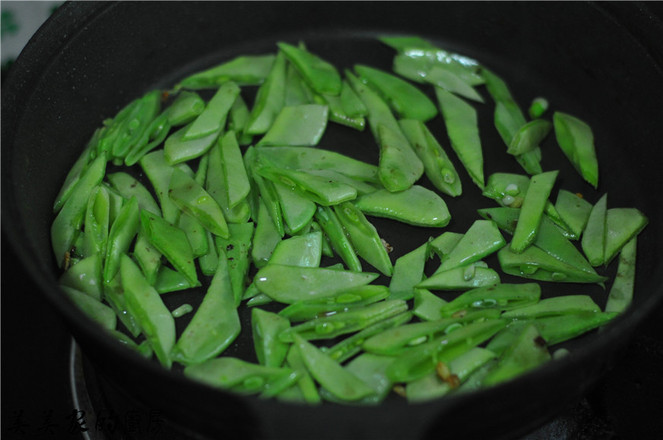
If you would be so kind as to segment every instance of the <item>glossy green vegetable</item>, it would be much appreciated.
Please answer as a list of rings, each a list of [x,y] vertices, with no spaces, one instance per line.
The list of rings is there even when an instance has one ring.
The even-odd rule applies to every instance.
[[[473,263],[480,260],[502,248],[506,243],[495,223],[489,220],[476,220],[470,227],[449,253],[444,257],[440,266],[436,272],[441,272]]]
[[[101,300],[104,288],[102,276],[102,266],[103,260],[101,254],[96,253],[82,259],[77,263],[66,270],[58,280],[60,286],[65,286],[80,292],[84,293],[97,300]]]
[[[594,205],[591,209],[581,241],[582,249],[591,265],[594,266],[599,266],[605,262],[606,223],[607,209],[607,194],[604,194]]]
[[[626,243],[620,251],[617,272],[615,279],[610,289],[608,299],[605,308],[605,312],[623,312],[631,303],[633,298],[635,277],[637,241],[637,237],[634,237]]]
[[[284,145],[293,146],[306,146],[308,147],[317,145],[325,131],[327,124],[329,111],[327,106],[312,104],[304,104],[296,106],[287,106],[283,107],[270,128],[257,144],[257,146],[280,146]]]
[[[233,81],[241,85],[257,85],[262,83],[267,76],[274,61],[275,56],[272,53],[263,55],[249,55],[239,56],[214,67],[198,72],[183,79],[175,88],[199,89],[212,88],[216,88],[229,81]]]
[[[105,283],[110,283],[120,269],[120,264],[121,256],[127,252],[139,229],[140,221],[140,210],[137,199],[134,197],[126,203],[113,223],[110,229],[108,240],[108,244],[104,260],[103,279]]]
[[[117,321],[116,315],[113,309],[103,303],[98,299],[91,296],[86,293],[67,286],[59,286],[71,301],[87,316],[107,330],[115,330]]]
[[[302,77],[315,92],[322,94],[340,95],[342,84],[341,76],[333,65],[314,54],[304,49],[282,42],[276,44],[294,66],[295,66]]]
[[[483,155],[476,110],[469,104],[444,89],[437,87],[435,91],[445,123],[451,146],[475,184],[480,188],[484,187]]]
[[[286,60],[283,54],[279,52],[271,65],[269,73],[259,88],[245,128],[245,133],[253,135],[262,134],[266,133],[281,110],[284,104],[285,94],[286,66]]]
[[[598,185],[598,163],[595,150],[593,132],[588,124],[574,116],[560,112],[553,113],[553,121],[556,138],[559,146],[572,164],[584,179],[596,189]]]
[[[416,286],[421,282],[424,276],[425,265],[428,258],[428,244],[424,244],[397,259],[393,267],[393,272],[391,280],[389,284],[390,297],[394,299],[402,299],[407,300],[413,298],[416,294]]]
[[[510,246],[511,250],[516,253],[520,253],[524,250],[535,240],[544,210],[545,206],[558,174],[558,171],[551,171],[533,176],[523,201],[518,220]]]

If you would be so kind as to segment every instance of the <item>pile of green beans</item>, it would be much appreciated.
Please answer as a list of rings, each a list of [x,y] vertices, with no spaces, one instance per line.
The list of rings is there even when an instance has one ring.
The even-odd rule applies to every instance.
[[[177,364],[189,378],[234,392],[318,405],[323,401],[377,404],[393,391],[413,403],[508,381],[564,353],[550,348],[605,324],[629,306],[634,290],[636,238],[648,222],[646,216],[635,208],[608,207],[607,193],[593,203],[571,191],[559,188],[552,203],[559,170],[543,170],[540,143],[552,133],[570,164],[591,187],[598,188],[598,165],[591,127],[576,117],[557,110],[547,121],[548,101],[537,97],[525,115],[502,79],[473,59],[444,50],[419,37],[384,36],[380,41],[394,50],[393,73],[359,64],[343,72],[305,47],[279,42],[273,54],[240,56],[182,79],[171,91],[151,90],[103,122],[71,169],[55,201],[51,237],[63,292],[87,315],[129,348],[170,368]],[[494,206],[478,210],[476,220],[464,231],[443,231],[452,218],[444,198],[463,196],[461,178],[443,144],[428,127],[442,119],[450,147],[471,181]],[[485,177],[477,111],[493,111],[495,128],[524,174],[496,173]],[[358,131],[369,130],[377,146],[377,166],[318,146],[329,124],[340,124]],[[392,261],[389,247],[371,220],[375,216],[430,230],[430,239]],[[542,298],[539,282],[601,284],[610,280],[594,270],[618,258],[618,269],[602,309],[586,294]],[[242,332],[251,332],[256,362],[223,354]],[[185,303],[169,310],[161,295],[194,288],[204,292],[197,306]],[[251,307],[251,328],[242,328],[238,307]],[[194,314],[185,329],[178,333],[175,320],[188,313]],[[522,283],[502,283],[500,272],[522,278]],[[489,267],[485,259],[495,254],[500,268]],[[256,90],[252,103],[244,91]],[[432,190],[419,183],[425,175]]]

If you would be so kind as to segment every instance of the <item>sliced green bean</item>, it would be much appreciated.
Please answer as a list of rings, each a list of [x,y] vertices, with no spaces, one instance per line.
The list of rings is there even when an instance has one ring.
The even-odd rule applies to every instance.
[[[168,110],[165,110],[151,121],[138,140],[127,153],[124,159],[124,165],[131,166],[138,162],[143,156],[164,142],[170,131],[171,127],[168,117]]]
[[[122,208],[119,214],[111,226],[108,239],[108,244],[104,260],[103,279],[105,283],[109,283],[115,276],[120,269],[120,264],[121,256],[127,252],[139,229],[140,225],[140,209],[136,198],[132,197]]]
[[[511,250],[516,253],[524,251],[536,238],[544,209],[549,197],[558,174],[558,171],[551,171],[539,174],[532,177],[520,211],[520,213],[510,246]]]
[[[169,197],[168,192],[168,187],[174,167],[167,162],[163,150],[158,150],[145,155],[139,162],[141,167],[151,183],[158,199],[163,217],[170,224],[176,224],[180,214],[180,210]]]
[[[67,200],[75,186],[93,159],[91,155],[96,145],[96,142],[102,129],[98,128],[94,133],[92,137],[83,151],[73,165],[67,174],[63,183],[55,199],[53,206],[53,212],[57,214]]]
[[[648,218],[639,210],[635,208],[609,208],[606,213],[605,247],[604,262],[605,265],[609,264],[613,259],[628,242],[642,231],[648,223]]]
[[[540,143],[544,140],[552,129],[552,125],[549,121],[541,119],[536,119],[525,124],[518,129],[507,149],[507,153],[517,156],[527,153],[538,147]]]
[[[60,285],[68,287],[84,293],[97,300],[101,300],[103,292],[102,271],[102,264],[103,262],[101,254],[96,253],[82,259],[77,263],[66,270],[61,276],[58,281]]]
[[[564,189],[560,189],[555,204],[555,208],[564,222],[571,230],[575,236],[580,237],[587,223],[592,206],[590,203],[580,196]]]
[[[107,330],[113,330],[116,328],[117,318],[112,308],[104,304],[97,298],[93,297],[86,293],[67,286],[60,286],[67,296],[84,314]]]
[[[444,258],[437,272],[441,272],[476,262],[497,251],[507,244],[497,226],[494,222],[487,220],[476,220],[470,227],[452,250]]]
[[[485,267],[478,267],[472,263],[467,266],[455,268],[448,270],[437,272],[430,277],[417,284],[416,287],[434,290],[467,290],[479,287],[490,286],[500,283],[500,276],[495,270]]]
[[[236,83],[229,81],[220,86],[216,92],[207,103],[205,109],[186,127],[188,127],[182,138],[183,141],[187,141],[204,138],[219,132],[224,128],[230,110],[236,98],[239,94],[240,90]]]
[[[84,223],[85,227],[84,246],[83,254],[89,256],[97,253],[105,255],[107,244],[110,224],[110,197],[108,192],[103,185],[99,185],[91,194],[87,204]]]
[[[87,167],[73,187],[69,196],[56,217],[51,226],[51,243],[57,264],[61,267],[63,267],[74,242],[79,232],[84,219],[88,201],[91,193],[101,182],[104,176],[106,167],[106,158],[105,154],[101,154]]]
[[[437,115],[437,109],[434,103],[430,100],[426,94],[408,82],[396,76],[378,69],[365,65],[355,65],[354,69],[360,77],[378,92],[381,96],[401,118],[428,121]]]
[[[132,176],[124,172],[114,172],[116,173],[111,173],[106,176],[113,188],[115,188],[118,193],[128,200],[135,196],[136,197],[140,208],[161,216],[161,210],[149,191],[144,185]]]
[[[279,52],[271,65],[269,73],[264,81],[259,88],[245,128],[245,133],[252,135],[262,134],[266,133],[281,110],[284,104],[285,98],[286,70],[286,59],[282,52]]]
[[[223,63],[196,73],[185,78],[181,82],[177,84],[175,88],[197,89],[216,88],[229,81],[233,81],[241,85],[259,85],[265,80],[274,62],[275,55],[271,54],[262,54],[260,55],[245,55],[236,57]]]
[[[340,257],[349,269],[356,272],[361,272],[362,268],[361,263],[353,246],[346,234],[340,221],[331,207],[318,206],[317,210],[314,217],[328,238],[333,249]]]
[[[169,135],[165,140],[163,154],[168,164],[173,165],[188,161],[200,157],[209,151],[215,143],[222,130],[219,130],[203,137],[186,140],[184,137],[194,122],[192,122]]]
[[[186,90],[182,90],[178,94],[176,98],[168,108],[168,122],[173,126],[179,126],[187,124],[193,121],[196,117],[202,113],[205,108],[205,102],[198,93]]]
[[[459,176],[453,164],[437,140],[423,122],[410,119],[399,120],[399,125],[413,148],[424,165],[424,173],[435,187],[444,193],[453,197],[458,196],[462,193],[462,184]]]
[[[452,148],[455,152],[475,184],[480,188],[484,187],[483,153],[479,133],[477,115],[476,110],[469,104],[444,89],[435,87],[436,93]]]
[[[176,226],[184,231],[191,246],[194,258],[204,255],[208,252],[208,243],[206,235],[207,231],[198,219],[184,212],[180,216]]]
[[[295,66],[302,77],[315,92],[323,94],[339,95],[342,87],[342,81],[340,75],[337,70],[333,65],[305,49],[290,45],[284,42],[278,42],[277,45],[291,63]]]
[[[191,247],[185,234],[182,230],[170,224],[165,220],[146,211],[142,211],[140,219],[142,230],[148,240],[173,266],[173,267],[185,277],[191,286],[199,285],[193,254]]]
[[[302,399],[309,404],[317,405],[321,403],[321,399],[316,385],[308,371],[300,353],[297,345],[291,344],[286,357],[287,365],[295,371],[299,373],[299,379],[297,384],[301,392]]]
[[[441,309],[447,302],[438,296],[425,289],[414,289],[414,299],[413,314],[423,321],[432,321],[441,319]]]
[[[329,111],[327,105],[309,104],[305,104],[294,106],[286,106],[282,108],[269,129],[263,137],[257,144],[257,146],[278,146],[282,145],[295,146],[304,146],[309,147],[317,145],[325,131],[327,124]]]
[[[133,250],[133,256],[141,269],[143,274],[150,285],[155,285],[161,265],[161,254],[150,242],[142,229],[139,229]]]
[[[278,367],[282,365],[286,357],[289,347],[289,345],[281,341],[278,336],[282,332],[290,328],[290,324],[287,319],[275,313],[263,310],[255,307],[252,311],[251,319],[252,333],[256,355],[259,363],[267,366]]]
[[[195,313],[191,321],[178,340],[172,352],[172,359],[185,365],[201,363],[216,356],[221,353],[233,342],[240,332],[240,321],[235,305],[235,301],[231,283],[227,261],[224,254],[221,254],[216,272],[202,302]]]
[[[423,280],[425,265],[428,258],[428,245],[427,243],[398,258],[395,263],[393,269],[392,277],[389,284],[390,297],[393,299],[400,299],[409,300],[415,296],[415,286]]]
[[[200,256],[198,260],[201,271],[204,275],[211,276],[216,272],[218,265],[219,256],[216,249],[216,245],[214,239],[214,235],[210,232],[206,230],[206,234],[208,251],[204,254]]]
[[[268,264],[258,271],[254,280],[259,290],[277,301],[288,304],[305,299],[317,299],[334,296],[339,293],[350,288],[368,284],[377,278],[378,274],[370,272],[360,272],[313,267],[301,267],[272,264]]]
[[[274,225],[266,206],[261,198],[259,201],[259,209],[258,218],[256,224],[254,236],[252,241],[253,245],[251,249],[251,254],[254,265],[258,268],[264,267],[270,259],[273,252],[276,246],[281,240],[281,235]]]
[[[172,361],[170,353],[175,343],[175,326],[173,317],[164,304],[157,291],[146,281],[137,265],[126,254],[121,257],[121,279],[127,306],[130,312],[136,319],[143,333],[153,349],[158,359],[164,367],[170,368]]]
[[[374,390],[352,373],[343,368],[339,363],[299,336],[295,334],[294,341],[298,348],[304,363],[315,380],[334,396],[340,399],[348,401],[355,401],[374,394]]]
[[[198,364],[188,365],[184,370],[184,375],[189,378],[213,386],[243,394],[252,394],[261,392],[265,390],[267,383],[273,382],[292,373],[289,368],[269,367],[254,363],[230,356],[217,357]]]
[[[542,300],[535,304],[504,312],[501,317],[508,319],[524,319],[586,312],[601,312],[600,307],[587,295],[567,295],[563,296],[548,298]]]
[[[183,316],[193,311],[193,306],[190,305],[192,304],[185,303],[173,310],[171,313],[174,318],[178,318]]]
[[[589,331],[606,324],[619,314],[612,312],[585,312],[581,313],[564,315],[540,318],[533,321],[541,335],[545,340],[549,346],[554,345],[579,336]]]
[[[392,388],[393,384],[386,375],[386,367],[393,361],[393,357],[376,355],[369,353],[363,353],[350,361],[345,367],[347,371],[353,374],[374,390],[373,394],[352,403],[359,405],[376,405],[380,403],[385,399]],[[337,399],[323,387],[321,394],[325,400],[343,402]]]
[[[606,225],[607,209],[607,192],[594,204],[590,212],[584,232],[581,239],[581,247],[591,265],[594,266],[599,266],[605,262]]]
[[[477,288],[464,292],[456,298],[445,305],[440,311],[443,317],[452,316],[457,313],[476,310],[495,309],[504,311],[532,304],[538,302],[541,294],[541,289],[539,285],[535,283],[513,284],[504,283],[496,285]]]
[[[384,244],[375,227],[353,203],[349,202],[345,202],[333,207],[334,211],[358,256],[362,258],[368,263],[386,276],[391,276],[393,272],[393,265]]]
[[[574,116],[558,111],[553,114],[553,119],[554,129],[558,145],[581,176],[596,189],[598,185],[598,163],[595,150],[593,132],[588,124]]]
[[[192,284],[181,272],[169,268],[169,267],[162,265],[159,269],[156,280],[154,284],[154,287],[159,294],[163,294],[188,289],[196,286],[196,284]]]
[[[249,255],[255,228],[252,222],[247,223],[229,224],[229,238],[227,239],[215,236],[215,241],[219,260],[224,254],[228,261],[231,283],[235,300],[235,305],[239,305],[244,293],[250,264]]]
[[[632,301],[634,289],[636,262],[637,237],[632,237],[622,248],[619,255],[619,261],[615,278],[613,283],[610,289],[608,299],[605,308],[605,312],[613,312],[622,313],[628,308]]]

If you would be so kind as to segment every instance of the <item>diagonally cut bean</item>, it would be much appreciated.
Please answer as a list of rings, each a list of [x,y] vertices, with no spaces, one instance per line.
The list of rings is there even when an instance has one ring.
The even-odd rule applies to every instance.
[[[283,106],[285,98],[286,68],[286,59],[282,52],[279,52],[273,62],[268,75],[259,88],[245,128],[245,133],[252,135],[262,134],[266,133]]]
[[[314,217],[324,233],[329,239],[332,248],[339,256],[350,270],[357,272],[362,272],[362,265],[352,244],[346,234],[340,221],[331,207],[318,206],[317,210]]]
[[[645,227],[648,223],[648,218],[639,210],[635,208],[609,208],[606,213],[605,247],[604,260],[605,265],[609,264],[625,245],[631,239],[639,234]]]
[[[316,55],[302,48],[294,46],[284,42],[278,42],[277,45],[282,52],[287,57],[288,61],[294,65],[303,78],[316,93],[325,94],[339,95],[342,87],[342,81],[337,69],[333,65]]]
[[[598,185],[598,163],[595,150],[593,132],[588,124],[574,116],[558,111],[553,114],[553,121],[556,138],[559,146],[572,164],[584,179],[596,189]]]
[[[450,222],[451,216],[444,200],[434,192],[420,185],[414,185],[407,189],[397,192],[391,192],[383,189],[379,189],[371,193],[359,196],[354,203],[361,211],[368,215],[393,219],[407,224],[424,227],[444,227]]]
[[[518,253],[523,251],[535,240],[544,210],[559,171],[550,171],[533,176],[523,202],[518,220],[510,246],[512,251]]]
[[[286,106],[282,108],[267,132],[257,144],[257,146],[278,146],[282,145],[295,146],[304,146],[309,147],[317,145],[325,131],[327,125],[329,110],[326,105],[312,104],[304,104],[295,106]]]
[[[105,283],[110,283],[120,269],[120,262],[121,256],[127,252],[137,233],[140,225],[140,210],[137,199],[134,197],[125,204],[117,217],[111,226],[108,239],[108,244],[104,260],[103,279]]]
[[[605,308],[605,312],[613,312],[622,313],[628,308],[632,301],[634,290],[636,262],[637,237],[634,237],[622,247],[619,256],[619,261],[616,274],[615,279],[610,289],[608,299]]]
[[[470,227],[452,250],[444,258],[437,272],[440,272],[469,264],[480,260],[502,248],[506,243],[495,223],[489,220],[476,220]]]
[[[395,262],[393,269],[393,273],[389,284],[390,298],[409,300],[415,296],[415,286],[423,280],[425,265],[428,258],[428,244],[426,243],[404,255],[399,257]]]
[[[202,138],[220,132],[225,126],[228,115],[233,104],[240,91],[239,87],[234,82],[230,81],[225,83],[219,87],[217,91],[207,103],[205,109],[189,124],[187,129],[182,138],[183,142]]]
[[[175,88],[197,89],[216,88],[228,81],[233,81],[241,85],[259,85],[265,80],[274,62],[275,56],[272,54],[262,54],[260,55],[242,55],[227,61],[219,65],[195,73],[183,79]]]
[[[596,267],[604,263],[605,259],[606,226],[607,208],[607,192],[594,204],[590,212],[584,232],[581,241],[581,247],[591,265]]]

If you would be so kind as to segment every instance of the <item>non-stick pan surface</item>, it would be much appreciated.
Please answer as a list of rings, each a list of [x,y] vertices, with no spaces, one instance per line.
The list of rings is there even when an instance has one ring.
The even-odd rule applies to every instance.
[[[509,436],[529,430],[581,395],[607,368],[634,328],[663,297],[662,179],[660,170],[663,160],[659,139],[663,139],[663,39],[660,22],[639,4],[537,3],[387,3],[121,2],[117,3],[67,3],[41,30],[18,59],[4,87],[2,101],[2,221],[12,246],[37,282],[47,300],[62,314],[87,355],[119,386],[176,421],[216,437],[236,430],[245,437],[312,438],[415,438],[459,434],[481,438]],[[49,229],[53,217],[51,206],[63,178],[94,129],[128,101],[153,87],[168,87],[184,75],[239,54],[272,52],[276,41],[306,42],[308,48],[344,69],[358,62],[389,70],[394,52],[374,40],[384,33],[418,34],[446,48],[474,57],[506,78],[522,107],[539,95],[548,98],[553,108],[583,117],[594,129],[601,173],[599,189],[595,192],[574,173],[551,139],[543,144],[544,169],[560,169],[560,187],[584,193],[592,203],[607,191],[610,207],[633,206],[646,213],[651,222],[639,240],[637,288],[633,307],[609,326],[570,345],[573,354],[510,383],[488,390],[416,406],[394,398],[377,407],[366,408],[329,405],[313,408],[237,396],[197,385],[129,353],[94,327],[56,290],[57,273],[50,248]],[[324,136],[321,145],[375,163],[378,152],[369,134],[336,127]],[[480,118],[486,175],[499,171],[522,172],[508,157],[492,125],[492,111],[482,111]],[[462,233],[476,217],[474,209],[491,206],[464,174],[464,196],[447,202],[454,219],[447,229]],[[376,226],[395,249],[393,258],[410,251],[436,232],[376,220]],[[582,291],[590,294],[602,306],[607,292],[597,286],[558,285],[544,287],[544,296]],[[250,337],[242,337],[229,354],[251,357]],[[430,126],[444,140],[443,123],[437,118]],[[189,298],[174,294],[165,299],[172,306]],[[601,271],[614,276],[614,263]]]

